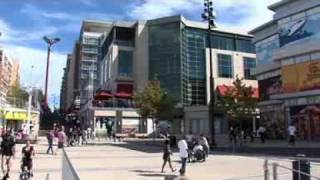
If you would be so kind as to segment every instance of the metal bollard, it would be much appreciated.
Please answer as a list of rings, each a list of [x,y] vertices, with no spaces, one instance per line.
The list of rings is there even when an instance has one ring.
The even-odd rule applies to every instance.
[[[264,163],[263,167],[264,169],[264,180],[269,180],[269,173],[268,164],[268,160],[265,160]]]
[[[273,180],[278,180],[278,171],[277,173],[278,164],[276,163],[272,163],[273,171]]]

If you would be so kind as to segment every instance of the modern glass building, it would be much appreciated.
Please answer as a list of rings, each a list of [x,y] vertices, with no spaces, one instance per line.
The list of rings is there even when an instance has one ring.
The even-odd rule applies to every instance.
[[[161,86],[166,89],[171,96],[178,102],[185,106],[200,106],[207,105],[207,87],[206,56],[206,50],[209,46],[207,39],[207,32],[203,24],[195,24],[190,21],[186,20],[181,16],[170,17],[153,20],[148,21],[149,37],[149,79],[157,78],[161,82]],[[251,42],[251,36],[213,30],[211,38],[212,45],[212,49],[225,50],[235,52],[254,53],[254,48]],[[232,59],[231,55],[218,54],[219,73],[219,77],[230,78],[234,78],[233,72]],[[248,68],[252,68],[255,64],[255,60],[246,64],[248,73]]]

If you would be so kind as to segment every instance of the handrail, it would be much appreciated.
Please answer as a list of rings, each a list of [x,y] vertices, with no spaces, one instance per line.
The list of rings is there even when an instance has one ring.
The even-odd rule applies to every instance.
[[[274,162],[275,163],[268,163],[268,160],[265,160],[264,163],[263,167],[264,171],[264,178],[265,180],[269,180],[270,174],[268,166],[272,166],[273,178],[273,180],[278,180],[278,167],[294,172],[299,173],[299,175],[303,175],[316,179],[316,180],[320,180],[320,178],[304,172],[299,170],[287,167]]]
[[[286,166],[281,165],[277,163],[272,163],[271,165],[278,167],[280,167],[284,169],[290,170],[291,171],[296,172],[303,175],[311,177],[315,179],[320,180],[320,178],[304,172],[296,169],[286,167]]]
[[[63,147],[62,150],[63,154],[62,157],[63,155],[62,160],[62,164],[64,160],[66,160],[71,172],[74,179],[75,180],[80,180],[80,179],[77,173],[70,160],[67,154],[64,149]]]

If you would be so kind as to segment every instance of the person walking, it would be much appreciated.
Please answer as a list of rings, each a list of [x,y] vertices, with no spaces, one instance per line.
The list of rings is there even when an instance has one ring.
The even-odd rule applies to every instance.
[[[199,143],[203,148],[206,156],[207,158],[210,150],[210,147],[207,139],[203,134],[201,134],[199,139]]]
[[[58,149],[63,149],[65,144],[66,144],[66,135],[64,131],[64,126],[61,126],[60,131],[58,133]]]
[[[289,138],[289,145],[295,145],[296,127],[295,128],[294,124],[291,124],[288,128]]]
[[[162,174],[164,172],[164,168],[167,162],[168,162],[170,168],[173,173],[175,170],[172,166],[171,159],[171,155],[172,153],[169,141],[167,138],[164,142],[163,153],[163,163],[161,171]]]
[[[3,172],[4,176],[4,180],[5,179],[9,178],[10,169],[12,165],[11,161],[15,154],[15,143],[16,145],[14,138],[11,134],[11,132],[8,128],[7,130],[3,137],[2,136],[1,149],[1,156],[2,154],[1,163],[1,168]],[[4,169],[4,162],[5,160],[6,170],[4,170]]]
[[[53,146],[54,132],[51,130],[51,131],[47,133],[48,148],[46,152],[48,155],[51,150],[52,155],[53,153],[54,155]]]
[[[87,145],[88,144],[87,139],[87,130],[85,129],[83,129],[82,132],[81,136],[82,134],[82,145],[85,145],[83,144]]]
[[[186,141],[186,137],[184,135],[181,140],[178,142],[179,154],[179,155],[181,159],[181,166],[180,171],[179,171],[181,176],[184,176],[186,172],[186,166],[188,155],[188,146]]]
[[[235,129],[231,126],[229,130],[229,138],[230,142],[236,144],[237,142],[237,138]]]
[[[258,131],[260,137],[261,143],[263,143],[264,145],[265,141],[265,136],[266,128],[265,127],[261,125],[258,130]]]

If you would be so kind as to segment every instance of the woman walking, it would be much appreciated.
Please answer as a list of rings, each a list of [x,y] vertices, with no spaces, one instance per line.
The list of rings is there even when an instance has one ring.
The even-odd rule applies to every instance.
[[[165,172],[164,171],[164,168],[167,162],[169,163],[169,167],[170,167],[173,173],[176,170],[172,167],[171,158],[172,157],[170,157],[172,153],[171,151],[170,144],[168,139],[167,138],[164,142],[163,155],[163,163],[161,173]]]

